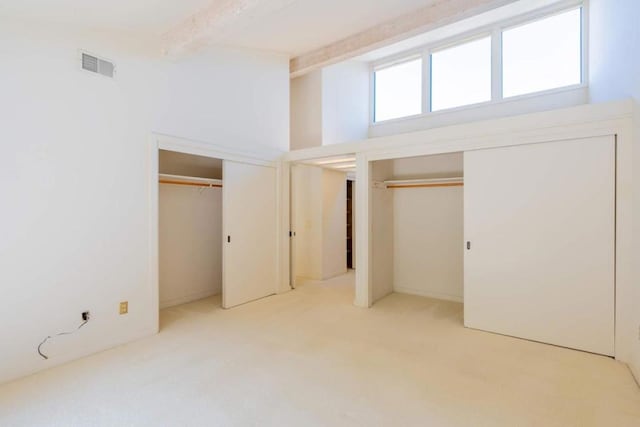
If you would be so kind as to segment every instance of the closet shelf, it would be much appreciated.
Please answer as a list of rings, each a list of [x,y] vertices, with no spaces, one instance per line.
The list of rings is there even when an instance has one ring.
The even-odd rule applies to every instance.
[[[418,179],[394,180],[387,180],[383,182],[386,188],[408,188],[441,187],[464,186],[464,181],[463,177],[454,177],[452,178]]]
[[[159,174],[159,183],[164,184],[182,185],[189,186],[193,186],[209,188],[221,188],[223,181],[219,179],[215,179],[196,177],[166,174]]]

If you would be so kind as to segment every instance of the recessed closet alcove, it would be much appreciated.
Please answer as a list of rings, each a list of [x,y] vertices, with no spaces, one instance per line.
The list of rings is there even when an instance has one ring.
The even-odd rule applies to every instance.
[[[160,309],[220,294],[222,290],[222,260],[223,256],[222,217],[222,160],[217,159],[164,150],[159,151],[159,291]]]

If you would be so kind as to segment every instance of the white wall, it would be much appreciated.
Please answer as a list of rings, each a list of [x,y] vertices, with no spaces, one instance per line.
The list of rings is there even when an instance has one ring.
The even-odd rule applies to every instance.
[[[394,270],[394,249],[393,226],[394,219],[393,190],[384,188],[372,188],[371,193],[371,229],[370,238],[372,249],[372,257],[370,261],[372,276],[373,303],[374,302],[393,292]],[[384,181],[393,177],[393,161],[379,161],[372,164],[372,181]]]
[[[463,191],[461,187],[444,187],[440,188],[405,188],[393,190],[394,224],[394,291],[399,292],[462,302],[463,298]]]
[[[291,124],[290,135],[290,149],[293,150],[313,147],[322,145],[322,70],[317,70],[313,72],[291,80],[290,85],[290,120]]]
[[[308,165],[295,165],[293,170],[294,190],[294,196],[293,200],[296,229],[296,240],[295,271],[298,277],[316,280],[324,280],[346,272],[346,173],[330,170]]]
[[[156,105],[157,112],[153,131],[242,149],[250,149],[256,146],[264,146],[283,151],[289,150],[289,97],[288,60],[287,56],[244,50],[235,50],[227,48],[211,48],[196,55],[163,64],[164,69],[162,85],[158,89],[162,96]]]
[[[459,177],[463,176],[463,153],[454,153],[450,154],[445,154],[426,156],[420,156],[397,159],[393,160],[393,179],[403,180],[401,179],[438,178],[446,178]]]
[[[196,300],[221,293],[222,283],[222,188],[200,188],[166,184],[161,184],[159,194],[159,289],[160,307],[164,308]]]
[[[369,67],[367,63],[360,61],[347,61],[322,69],[322,145],[327,145],[358,140],[367,138],[369,121]]]
[[[462,302],[464,281],[463,248],[464,208],[462,187],[439,187],[435,188],[393,188],[394,291]],[[393,161],[393,179],[432,178],[458,177],[463,175],[463,162],[462,153],[398,159]]]
[[[502,117],[507,117],[580,105],[588,102],[588,92],[586,88],[581,87],[574,89],[549,94],[533,95],[508,99],[485,105],[472,105],[446,111],[433,112],[416,117],[403,118],[376,123],[371,126],[368,133],[369,138],[373,138],[397,134],[479,121]]]
[[[322,187],[323,201],[322,214],[323,228],[322,279],[324,280],[347,272],[346,241],[347,232],[346,227],[346,173],[332,170],[324,169],[322,175]]]
[[[640,116],[637,112],[640,101],[640,55],[634,54],[640,50],[640,28],[637,23],[640,18],[640,3],[636,0],[590,0],[590,15],[589,30],[590,34],[589,81],[591,102],[602,102],[633,97],[636,103],[634,152],[633,157],[633,183],[634,199],[633,214],[634,226],[633,238],[635,251],[633,264],[635,268],[634,274],[636,287],[636,298],[628,301],[631,306],[629,312],[635,312],[637,317],[621,324],[617,323],[616,328],[624,328],[624,334],[630,342],[630,365],[637,379],[640,379],[640,250],[637,244],[640,239]]]
[[[589,43],[589,79],[590,101],[595,103],[634,97],[640,102],[640,56],[629,52],[637,52],[640,47],[640,29],[637,24],[640,17],[640,3],[636,0],[590,0]]]
[[[369,114],[369,68],[366,63],[358,61],[348,61],[321,69],[291,80],[291,150],[341,143],[367,138]]]
[[[153,308],[149,266],[149,132],[158,131],[241,147],[255,144],[276,149],[288,148],[288,58],[223,49],[210,50],[171,64],[156,56],[157,46],[144,45],[137,39],[123,39],[111,34],[88,33],[15,22],[0,22],[0,91],[3,95],[0,110],[4,143],[0,144],[0,199],[3,207],[0,231],[0,281],[6,305],[0,312],[0,336],[12,338],[1,347],[0,383],[156,332],[158,312]],[[118,73],[114,80],[79,70],[79,47],[115,61]],[[35,351],[44,337],[79,326],[81,311],[90,310],[93,318],[78,334],[51,340],[44,348],[51,358],[45,362]],[[129,314],[121,317],[118,312],[119,301],[129,301]]]
[[[322,192],[322,169],[315,167],[303,165],[294,165],[292,172],[293,198],[292,202],[294,206],[293,213],[295,220],[296,241],[294,261],[296,265],[294,271],[299,278],[322,279],[322,211],[323,197],[318,197]]]

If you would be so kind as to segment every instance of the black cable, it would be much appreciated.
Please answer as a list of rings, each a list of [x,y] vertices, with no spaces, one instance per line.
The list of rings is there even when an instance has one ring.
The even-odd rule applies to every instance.
[[[89,319],[87,319],[82,322],[77,328],[71,331],[59,333],[53,336],[48,336],[38,345],[37,350],[39,354],[43,359],[47,360],[49,358],[44,354],[42,353],[41,348],[47,341],[53,337],[61,336],[66,335],[70,335],[76,332],[81,329],[84,325],[88,323]]]

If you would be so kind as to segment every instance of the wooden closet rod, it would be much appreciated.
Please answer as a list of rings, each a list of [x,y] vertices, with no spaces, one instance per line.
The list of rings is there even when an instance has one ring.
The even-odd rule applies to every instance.
[[[464,186],[464,183],[460,182],[461,183],[434,183],[430,184],[426,183],[422,184],[387,184],[387,188],[391,189],[398,188],[419,188],[442,187],[449,187]]]
[[[450,178],[423,178],[399,180],[387,180],[383,182],[385,188],[391,189],[406,188],[421,188],[444,187],[456,187],[464,185],[464,177],[452,177]]]
[[[193,182],[183,181],[165,180],[161,179],[160,178],[159,183],[164,184],[172,184],[176,185],[193,186],[211,188],[222,188],[222,184],[213,184],[205,183]]]
[[[223,182],[221,181],[223,180],[179,175],[168,174],[164,174],[160,173],[158,177],[161,184],[167,184],[188,186],[192,186],[204,188],[222,188]]]

